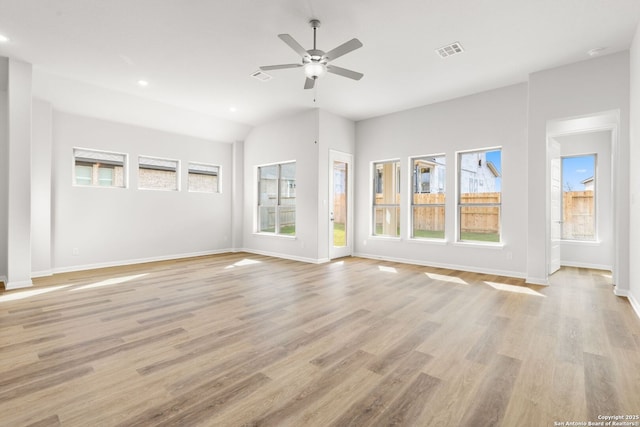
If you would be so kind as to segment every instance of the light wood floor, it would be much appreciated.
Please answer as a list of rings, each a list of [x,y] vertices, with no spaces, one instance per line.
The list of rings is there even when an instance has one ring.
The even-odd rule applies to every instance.
[[[521,280],[352,258],[319,266],[247,254],[230,254],[61,275],[37,280],[33,289],[0,293],[0,426],[162,426],[166,425],[247,426],[370,426],[381,425],[468,426],[554,426],[554,422],[597,421],[599,415],[640,414],[640,322],[627,301],[613,295],[609,277],[603,271],[565,269],[553,276],[552,287],[525,286]]]

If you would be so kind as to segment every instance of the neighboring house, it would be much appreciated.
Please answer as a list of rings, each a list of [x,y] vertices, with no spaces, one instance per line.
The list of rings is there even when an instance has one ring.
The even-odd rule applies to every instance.
[[[584,191],[593,191],[594,189],[594,185],[595,181],[593,176],[582,181],[581,182],[584,186]]]
[[[432,157],[417,160],[414,164],[414,193],[443,193],[445,188],[445,161],[444,157]]]
[[[486,152],[467,153],[460,157],[461,161],[460,172],[460,193],[485,193],[498,191],[496,184],[496,180],[500,177],[500,173],[492,162],[486,160]]]

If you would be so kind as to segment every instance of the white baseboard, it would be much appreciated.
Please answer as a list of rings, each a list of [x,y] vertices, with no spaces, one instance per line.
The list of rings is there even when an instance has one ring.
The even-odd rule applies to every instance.
[[[46,277],[54,275],[53,270],[44,270],[42,271],[36,271],[31,273],[31,277],[33,278]]]
[[[607,265],[595,264],[578,262],[568,261],[561,261],[561,266],[581,268],[600,270],[604,270],[611,271],[613,266]]]
[[[28,279],[30,280],[19,281],[7,282],[9,281],[4,281],[5,285],[5,290],[12,290],[26,288],[33,286],[32,280]]]
[[[129,260],[124,260],[109,262],[89,264],[55,268],[52,270],[52,274],[80,271],[121,266],[139,264],[153,262],[164,261],[202,256],[221,254],[231,252],[231,249],[222,249],[218,250],[205,251],[181,254],[168,255],[164,256],[144,258]]]
[[[526,283],[529,284],[539,285],[548,286],[549,282],[547,278],[527,277],[525,280]]]
[[[235,252],[243,252],[272,257],[286,259],[308,263],[317,264],[328,262],[329,260],[328,258],[324,258],[318,259],[313,258],[301,257],[293,255],[278,253],[267,251],[258,250],[246,248],[235,250]]]
[[[512,271],[485,268],[462,265],[441,263],[436,263],[419,260],[382,256],[363,253],[353,253],[355,254],[352,256],[370,259],[394,262],[438,268],[442,268],[454,270],[470,272],[483,274],[496,275],[524,279],[527,277],[524,273]]]
[[[637,316],[640,318],[640,303],[635,297],[633,293],[629,292],[628,293],[627,297],[629,301]]]

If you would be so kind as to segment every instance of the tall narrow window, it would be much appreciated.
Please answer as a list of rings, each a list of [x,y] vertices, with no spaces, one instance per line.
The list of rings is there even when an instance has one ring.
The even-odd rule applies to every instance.
[[[412,238],[418,238],[444,239],[445,230],[445,180],[446,174],[445,155],[420,157],[411,159],[413,179],[412,204]]]
[[[78,185],[111,187],[125,187],[125,171],[126,155],[124,154],[75,148],[74,151],[74,183]]]
[[[177,191],[179,187],[178,184],[178,170],[179,162],[176,160],[155,158],[142,156],[139,156],[138,185],[138,189],[150,189],[170,191]]]
[[[484,242],[501,242],[501,149],[487,149],[489,150],[459,153],[458,163],[459,191],[458,195],[459,225],[459,240],[463,241]]]
[[[562,210],[562,239],[571,240],[595,240],[596,236],[595,212],[596,164],[596,154],[579,156],[562,157],[562,183],[563,187]]]
[[[375,162],[373,166],[373,234],[379,236],[387,236],[396,237],[400,235],[400,161]]]
[[[188,167],[188,191],[190,192],[219,193],[219,179],[220,167],[213,165],[189,162]]]
[[[259,192],[258,209],[258,232],[295,236],[296,224],[296,162],[285,163],[258,167],[258,188]]]

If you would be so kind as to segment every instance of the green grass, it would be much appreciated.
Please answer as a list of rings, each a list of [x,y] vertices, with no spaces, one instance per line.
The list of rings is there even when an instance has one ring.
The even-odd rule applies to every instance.
[[[295,235],[295,225],[290,225],[288,226],[284,226],[280,228],[280,234],[287,235]]]
[[[421,238],[440,239],[444,239],[444,230],[414,230],[413,238]]]
[[[295,225],[288,225],[290,226],[285,226],[281,227],[280,232],[279,234],[286,235],[290,235],[294,236],[295,234]],[[272,228],[268,228],[266,229],[260,230],[260,232],[271,233],[275,233],[275,229],[273,226]]]
[[[346,242],[345,223],[340,223],[334,222],[333,229],[333,245],[337,247],[341,247],[346,246]]]
[[[493,242],[500,242],[500,237],[499,233],[482,233],[466,232],[462,232],[460,237],[462,241],[470,241]]]

